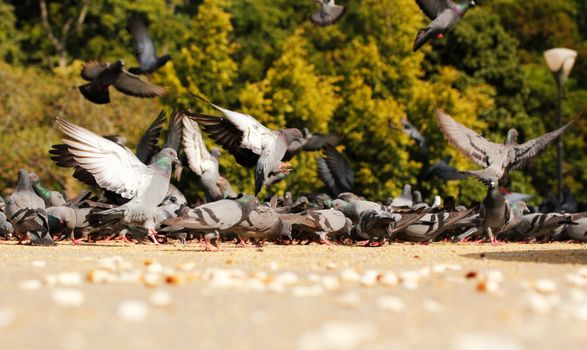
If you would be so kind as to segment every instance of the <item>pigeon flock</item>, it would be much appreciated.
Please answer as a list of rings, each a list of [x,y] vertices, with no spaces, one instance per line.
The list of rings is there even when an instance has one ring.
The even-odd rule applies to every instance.
[[[436,114],[436,121],[448,142],[483,169],[459,171],[451,166],[449,156],[426,168],[426,177],[434,176],[446,181],[457,181],[472,176],[487,186],[486,198],[477,206],[467,208],[460,206],[453,197],[423,200],[421,193],[406,183],[401,194],[384,202],[373,202],[353,193],[354,174],[350,160],[336,148],[340,142],[336,136],[312,133],[308,130],[289,129],[273,130],[263,125],[252,116],[215,105],[202,96],[194,96],[216,111],[217,116],[179,108],[171,114],[164,146],[159,148],[158,143],[166,117],[164,112],[159,113],[140,139],[136,152],[127,149],[124,136],[102,136],[62,118],[56,118],[56,124],[63,134],[62,143],[53,145],[49,153],[56,166],[72,169],[74,178],[88,186],[88,190],[68,200],[61,193],[47,189],[37,175],[22,169],[18,172],[18,185],[11,195],[0,203],[0,236],[36,245],[54,245],[56,240],[70,239],[74,243],[119,239],[129,242],[151,242],[156,245],[174,239],[184,244],[194,240],[202,242],[206,250],[219,250],[218,241],[232,241],[243,247],[268,241],[284,244],[317,242],[377,246],[393,241],[425,242],[442,240],[457,241],[488,241],[498,245],[498,239],[521,241],[570,239],[587,242],[587,213],[576,213],[577,205],[567,188],[563,204],[550,197],[538,208],[529,208],[525,202],[533,197],[505,189],[509,171],[523,168],[571,126],[572,121],[561,128],[521,144],[517,143],[518,131],[509,129],[504,143],[491,142],[440,110]],[[132,17],[129,25],[138,66],[125,71],[121,60],[112,63],[86,62],[80,76],[89,83],[79,86],[80,93],[92,103],[109,104],[109,85],[126,95],[145,98],[160,96],[167,92],[165,88],[151,83],[145,79],[172,59],[169,55],[158,56],[146,25],[137,17]],[[471,0],[454,2],[450,0],[415,0],[432,23],[418,32],[413,49],[417,50],[428,41],[447,33],[475,3]],[[271,195],[271,186],[286,177],[292,169],[288,161],[301,152],[317,152],[317,174],[328,193]],[[229,152],[240,166],[254,169],[254,195],[238,193],[221,173],[219,166],[220,148]],[[189,204],[181,190],[171,183],[175,166],[175,177],[188,168],[198,176],[206,200]],[[309,18],[317,26],[333,25],[344,13],[346,9],[330,0],[314,0],[321,5]],[[403,131],[426,153],[426,138],[407,120],[402,120]],[[209,150],[204,141],[204,133],[220,147]],[[263,188],[268,195],[260,198]]]

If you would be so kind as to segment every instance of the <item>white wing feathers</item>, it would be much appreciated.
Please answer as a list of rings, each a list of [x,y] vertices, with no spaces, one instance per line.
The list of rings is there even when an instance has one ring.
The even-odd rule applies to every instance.
[[[210,105],[222,112],[226,118],[240,130],[243,132],[243,136],[241,146],[250,150],[259,155],[262,153],[263,149],[274,142],[277,137],[277,133],[265,127],[253,117],[249,115],[234,111],[228,110],[213,104]]]
[[[212,169],[217,166],[215,161],[209,152],[203,140],[202,135],[197,122],[184,115],[182,118],[183,128],[183,147],[188,159],[190,169],[200,176],[205,172]]]
[[[129,150],[88,130],[61,119],[57,117],[57,124],[68,137],[63,139],[64,143],[68,145],[69,150],[81,167],[91,173],[99,186],[120,195],[125,198],[131,198],[148,186],[153,175],[152,171],[144,164]]]

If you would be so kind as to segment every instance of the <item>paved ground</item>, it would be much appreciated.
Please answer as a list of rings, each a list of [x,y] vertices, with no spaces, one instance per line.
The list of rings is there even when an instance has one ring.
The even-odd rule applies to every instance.
[[[137,349],[412,349],[551,349],[557,347],[568,349],[585,349],[587,341],[587,248],[578,244],[508,244],[503,246],[440,244],[420,245],[396,244],[378,248],[335,246],[283,246],[267,245],[261,249],[244,249],[225,244],[221,253],[206,253],[196,243],[185,246],[122,245],[117,243],[74,246],[66,242],[55,248],[18,246],[11,242],[0,242],[0,349],[112,349],[133,347]]]

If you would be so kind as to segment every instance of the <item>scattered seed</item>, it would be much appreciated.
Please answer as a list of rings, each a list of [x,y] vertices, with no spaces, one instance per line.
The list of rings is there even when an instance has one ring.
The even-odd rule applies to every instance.
[[[476,271],[470,271],[465,274],[465,278],[470,279],[476,278],[478,274]]]
[[[39,280],[33,279],[29,280],[27,280],[22,282],[20,286],[22,290],[37,290],[41,288],[42,284]]]
[[[378,307],[384,310],[397,312],[402,311],[405,307],[404,301],[401,299],[395,296],[388,295],[386,296],[382,296],[378,298],[376,303]]]
[[[32,266],[40,268],[45,267],[47,265],[46,261],[42,260],[34,260],[31,262]]]
[[[541,280],[537,280],[533,285],[533,288],[538,292],[542,294],[551,294],[557,291],[557,286],[555,282],[551,280],[545,279],[539,279]]]
[[[53,290],[52,291],[51,296],[54,302],[61,306],[66,307],[80,307],[85,301],[85,296],[80,290],[71,288],[58,288]]]
[[[129,322],[141,322],[145,320],[148,315],[149,311],[148,307],[143,301],[128,299],[130,300],[125,300],[119,303],[117,307],[117,315],[122,319]]]
[[[166,306],[170,305],[172,300],[171,296],[167,291],[159,290],[160,291],[156,291],[150,295],[149,299],[150,303],[156,306]]]
[[[0,330],[9,326],[15,321],[16,317],[14,312],[10,309],[0,309]]]

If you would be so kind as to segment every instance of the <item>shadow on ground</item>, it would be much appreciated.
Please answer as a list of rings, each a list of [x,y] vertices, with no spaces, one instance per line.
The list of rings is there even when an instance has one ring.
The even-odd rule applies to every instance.
[[[463,257],[477,259],[488,259],[505,261],[520,262],[546,263],[551,264],[587,264],[587,247],[580,249],[530,250],[506,251],[494,252],[472,253],[462,255]]]

